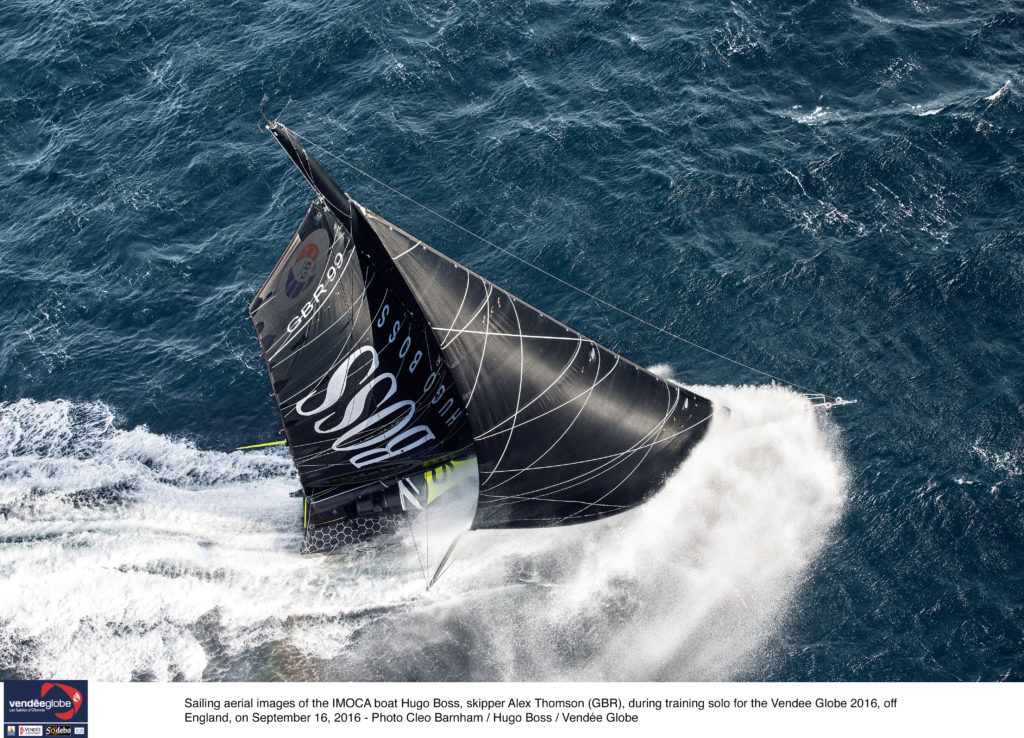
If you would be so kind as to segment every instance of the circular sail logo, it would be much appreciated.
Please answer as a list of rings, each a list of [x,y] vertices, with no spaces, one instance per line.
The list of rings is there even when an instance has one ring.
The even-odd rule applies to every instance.
[[[316,267],[320,249],[315,240],[311,238],[305,241],[296,254],[289,267],[287,272],[285,293],[290,298],[297,298],[316,278]],[[323,231],[317,231],[314,236]]]

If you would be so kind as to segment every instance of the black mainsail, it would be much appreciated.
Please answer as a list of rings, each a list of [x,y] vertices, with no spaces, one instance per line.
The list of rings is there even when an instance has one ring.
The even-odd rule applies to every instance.
[[[371,536],[412,508],[425,509],[442,491],[437,473],[457,472],[475,458],[473,528],[545,527],[585,522],[630,509],[650,497],[705,433],[713,407],[706,399],[657,376],[584,337],[352,201],[284,125],[267,126],[318,193],[292,241],[250,307],[306,500],[307,551]],[[345,538],[311,543],[312,532],[329,524],[357,532]]]

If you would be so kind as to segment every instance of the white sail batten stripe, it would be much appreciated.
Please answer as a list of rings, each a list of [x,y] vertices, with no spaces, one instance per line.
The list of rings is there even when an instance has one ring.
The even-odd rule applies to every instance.
[[[353,334],[348,337],[345,343],[323,373],[313,381],[301,388],[280,404],[282,416],[286,415],[295,405],[295,399],[320,383],[337,368],[344,356],[348,354],[350,347],[363,341],[373,329],[381,314],[385,305],[390,303],[389,297],[393,292],[390,288],[386,288],[376,312],[371,313],[366,327],[358,337]],[[301,462],[308,472],[317,469],[329,469],[338,462],[324,463],[316,466],[311,462],[336,452],[328,445],[304,456],[295,456],[296,462]],[[414,401],[416,412],[413,418],[420,418],[427,412],[426,403],[435,390],[432,388],[422,391]],[[369,305],[369,296],[366,289],[373,281],[377,271],[371,270],[369,279],[364,283],[364,289],[344,314],[354,310],[363,303]],[[293,452],[303,448],[320,447],[325,444],[330,444],[331,440],[317,440],[303,444],[296,444],[291,447]],[[451,438],[456,434],[450,431],[441,438],[444,440]],[[409,325],[406,315],[400,322]],[[407,327],[406,336],[411,332],[411,328]]]
[[[582,508],[562,518],[561,520],[568,520],[583,514],[584,511],[608,498],[612,494],[629,479],[636,470],[644,461],[654,448],[654,444],[650,444],[634,467],[617,484],[595,500],[585,502]],[[670,407],[674,408],[678,405],[679,395],[679,390],[677,389],[674,398],[670,396]]]
[[[497,488],[511,481],[527,471],[555,448],[570,431],[582,414],[595,389],[600,382],[600,352],[598,352],[598,364],[595,375],[595,379],[590,388],[583,393],[586,397],[574,417],[565,427],[557,439],[545,450],[535,457],[534,461],[525,469],[489,487],[488,494],[492,493]],[[499,470],[498,465],[490,472],[489,477]],[[529,421],[525,421],[518,427],[522,428]],[[510,438],[513,430],[509,429]],[[609,374],[614,370],[614,365]]]
[[[635,452],[637,450],[664,443],[695,428],[712,417],[714,414],[713,412],[699,421],[688,427],[652,442],[636,448],[632,448],[626,451],[603,456],[550,465],[535,465],[528,468],[530,471],[561,468],[583,464],[588,464],[611,458],[616,458],[621,455]],[[494,472],[498,474],[512,473],[522,471],[519,469],[504,469]]]
[[[446,330],[444,337],[437,337],[442,350],[446,349],[460,334],[466,330],[465,327],[461,329],[455,329],[451,328]],[[488,305],[486,294],[476,310],[469,318],[464,326],[469,326],[475,321],[477,317]],[[433,330],[438,331],[439,329],[434,326]]]
[[[354,336],[350,336],[346,341],[346,343],[337,350],[333,359],[327,363],[327,367],[321,374],[286,398],[283,399],[279,398],[279,408],[283,419],[298,402],[292,402],[298,397],[305,394],[325,379],[329,374],[335,370],[349,350],[349,346]]]
[[[490,317],[490,311],[485,312],[485,332],[476,374],[473,385],[463,404],[464,408],[468,410],[470,404],[477,388],[484,363],[489,335]],[[485,302],[489,302],[492,287],[488,286],[485,293]]]
[[[494,463],[492,469],[488,473],[486,478],[480,480],[480,484],[481,490],[495,470],[499,468],[504,457],[508,450],[515,427],[517,416],[521,409],[522,393],[525,368],[525,353],[523,341],[520,338],[520,358],[519,381],[517,392],[516,405],[511,422],[513,423],[509,429],[504,447],[499,457]],[[511,301],[511,306],[515,315],[518,329],[522,327],[515,301]]]
[[[463,296],[458,309],[452,318],[452,321],[448,329],[449,333],[454,327],[456,322],[461,314],[466,301],[471,283],[471,277],[468,271],[465,272],[466,278],[466,284]],[[437,330],[432,326],[431,326],[432,330]]]
[[[272,370],[282,363],[297,356],[300,352],[307,348],[325,335],[336,325],[350,315],[356,303],[355,300],[350,307],[342,313],[329,325],[321,331],[312,339],[304,343],[297,349],[273,364],[268,364]],[[369,282],[364,285],[363,297],[366,298],[365,286],[368,286]],[[372,274],[370,281],[372,283]]]
[[[463,329],[457,332],[460,334],[470,334],[485,335],[495,337],[522,339],[531,339],[580,342],[584,339],[580,336],[576,337],[566,336],[567,337],[524,334],[502,333]],[[439,331],[451,330],[433,327],[433,330]],[[444,345],[446,346],[450,345],[450,341]]]
[[[338,352],[335,359],[328,364],[328,369],[315,380],[301,388],[290,396],[287,400],[281,402],[282,414],[286,405],[293,405],[292,400],[318,384],[337,367],[341,359],[349,351],[349,346],[360,342],[372,331],[373,325],[378,319],[385,304],[389,302],[388,297],[393,292],[388,287],[376,312],[371,314],[368,325],[359,336],[353,340],[354,334],[347,339],[345,344]],[[372,271],[369,280],[365,282],[364,289],[361,294],[344,315],[353,310],[361,300],[369,304],[369,298],[365,288],[371,284],[377,272]],[[434,391],[433,390],[422,392],[416,402],[417,407]],[[404,316],[401,322],[405,322]]]
[[[577,505],[585,503],[581,500],[569,498],[548,497],[543,500],[550,503],[569,504]],[[524,502],[533,502],[533,498],[523,495],[521,496],[509,496],[500,498],[503,502],[507,501],[509,505]],[[628,506],[612,503],[598,503],[596,506],[614,509],[628,509]],[[564,519],[563,517],[552,516],[550,517],[541,519],[554,521]],[[488,505],[489,510],[499,509],[501,505]]]
[[[591,463],[596,460],[613,459],[619,460],[609,468],[612,468],[627,457],[645,449],[652,448],[659,444],[667,442],[676,437],[687,433],[709,420],[714,412],[694,424],[673,434],[633,448],[604,457],[598,457],[592,460],[587,460],[575,463]],[[527,493],[516,495],[509,495],[495,496],[493,500],[486,503],[492,509],[504,506],[507,500],[511,504],[521,501],[534,501],[538,499],[551,500],[550,495],[563,490],[555,490],[545,495],[535,495]],[[577,483],[582,483],[590,479],[584,479],[588,473],[584,473],[573,478],[583,480]],[[568,464],[549,467],[534,467],[538,469],[557,468]],[[582,504],[586,501],[574,500],[578,504]],[[603,468],[598,474],[602,474],[607,470]],[[488,496],[486,493],[482,493],[481,498]],[[550,485],[554,488],[559,485]]]
[[[491,495],[487,492],[481,491],[480,496],[481,503],[487,505],[488,509],[498,509],[522,502],[549,502],[554,500],[553,495],[563,494],[568,490],[590,482],[607,473],[626,461],[635,454],[656,444],[645,444],[614,455],[613,459],[606,462],[599,467],[589,470],[569,479],[562,480],[558,482],[522,493],[516,493],[504,495]],[[570,501],[576,504],[588,504],[588,500],[575,499]],[[625,507],[621,505],[613,505],[617,507]]]
[[[621,463],[629,456],[649,445],[642,445],[647,439],[660,433],[666,424],[675,404],[671,403],[661,422],[656,425],[629,448],[613,455],[603,464],[593,469],[585,471],[575,477],[558,481],[550,485],[532,490],[527,494],[497,496],[499,500],[546,500],[549,496],[580,485],[600,476]],[[483,492],[481,482],[481,500],[490,494]],[[502,502],[491,504],[491,507],[502,507]],[[545,490],[553,490],[545,495],[536,494]]]
[[[562,408],[576,400],[584,394],[592,391],[593,387],[582,391],[560,404],[519,423],[520,428]],[[542,399],[547,392],[559,382],[572,367],[572,363],[579,354],[579,346],[576,352],[555,380],[532,400],[522,407],[521,411],[529,407],[534,403]],[[512,418],[509,417],[493,426],[482,434],[475,436],[475,440],[483,440],[508,431],[498,429]],[[616,363],[611,370],[597,381],[594,386],[604,381],[611,373],[618,364],[621,358],[615,353]]]
[[[272,301],[277,297],[279,293],[275,291],[275,292],[265,299],[261,303],[255,310],[253,310],[250,317],[254,316],[258,313]]]
[[[282,349],[287,346],[287,342],[290,337],[287,332],[281,336],[272,344],[268,347],[264,353],[268,356],[268,363],[270,358],[272,358],[270,353],[281,341],[285,341],[285,345]],[[343,230],[341,236],[336,236],[332,238],[329,250],[329,255],[334,253],[335,248],[339,241],[343,241],[346,234]],[[338,277],[339,280],[346,269],[350,259],[350,257],[342,267]],[[272,297],[276,297],[278,293],[276,290]],[[329,270],[330,258],[328,258],[327,262]],[[276,355],[277,351],[273,354]]]
[[[653,449],[653,444],[645,451],[636,464],[617,484],[596,500],[583,502],[581,508],[559,519],[556,525],[583,515],[585,511],[597,506],[603,506],[607,504],[603,502],[628,480],[636,470],[644,461]]]
[[[481,491],[480,497],[482,503],[486,497],[496,500],[489,505],[490,510],[523,501],[549,501],[552,495],[563,493],[567,490],[588,483],[610,471],[633,455],[653,444],[636,445],[630,448],[616,454],[609,460],[599,466],[581,473],[568,479],[564,479],[546,486],[533,489],[528,492],[505,495],[492,495],[488,492]],[[585,504],[586,500],[574,500],[578,504]],[[651,432],[657,434],[659,429],[655,429]]]
[[[392,261],[397,261],[409,253],[417,248],[423,241],[417,241],[414,245],[396,256],[392,256]]]

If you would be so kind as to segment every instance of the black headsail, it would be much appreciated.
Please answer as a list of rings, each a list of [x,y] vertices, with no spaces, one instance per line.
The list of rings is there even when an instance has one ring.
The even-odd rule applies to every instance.
[[[432,456],[465,454],[467,442],[478,460],[480,495],[473,528],[554,526],[588,521],[631,508],[651,496],[705,433],[713,407],[706,399],[650,373],[542,313],[355,203],[337,186],[287,129],[276,123],[269,128],[321,196],[251,309],[268,362],[303,484],[322,478],[333,484],[398,473]],[[365,406],[352,398],[365,387],[364,378],[386,367],[399,383],[408,369],[410,351],[419,351],[428,373],[376,402],[378,408],[408,397],[415,409],[385,445],[334,441],[347,428],[340,408]],[[388,319],[374,332],[385,305],[402,312],[399,334],[389,344]],[[307,269],[300,260],[311,239],[319,251],[325,243],[329,260]],[[332,382],[344,374],[349,378],[334,404]],[[337,264],[339,289],[328,283],[329,266]],[[406,335],[412,341],[403,358],[397,356]],[[371,367],[371,345],[382,368]],[[406,416],[396,411],[379,422]],[[321,345],[311,351],[303,346],[319,340]],[[372,285],[384,291],[371,297]]]
[[[256,328],[268,368],[290,448],[304,489],[312,495],[339,488],[354,488],[381,480],[393,480],[423,469],[423,465],[464,455],[472,450],[461,402],[430,329],[416,310],[352,238],[348,199],[326,176],[314,161],[296,160],[320,192],[274,270],[250,306],[250,316]]]

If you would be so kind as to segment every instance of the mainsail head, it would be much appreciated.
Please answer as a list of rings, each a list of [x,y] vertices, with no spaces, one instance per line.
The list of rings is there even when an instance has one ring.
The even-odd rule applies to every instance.
[[[713,409],[708,400],[649,372],[550,317],[354,202],[284,126],[274,123],[269,128],[318,193],[302,224],[250,309],[269,368],[292,453],[307,495],[329,493],[343,501],[365,494],[370,485],[394,485],[432,466],[475,456],[480,496],[473,515],[473,528],[556,526],[589,521],[629,509],[650,497],[704,434]]]

